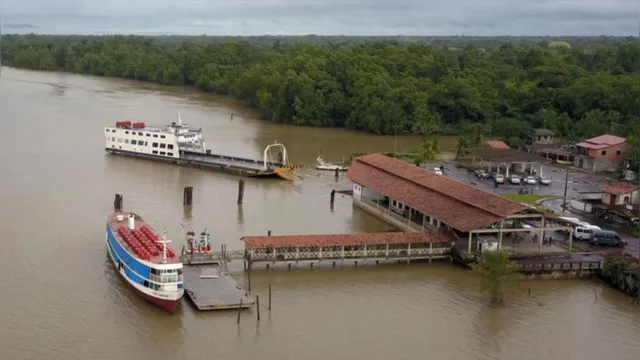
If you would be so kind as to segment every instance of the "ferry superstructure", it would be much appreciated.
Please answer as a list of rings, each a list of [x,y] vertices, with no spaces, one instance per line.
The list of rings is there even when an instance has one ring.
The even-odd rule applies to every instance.
[[[112,127],[105,127],[105,150],[109,153],[160,161],[246,176],[267,177],[277,176],[291,181],[297,177],[291,171],[299,166],[289,164],[287,151],[283,144],[275,143],[267,146],[264,151],[262,160],[257,160],[231,156],[213,154],[207,149],[201,129],[194,129],[188,123],[183,123],[180,114],[178,114],[178,121],[163,127],[148,126],[142,122],[119,121]],[[276,156],[272,156],[272,150],[279,150]]]
[[[160,238],[140,215],[128,212],[114,212],[107,217],[106,230],[106,246],[110,257],[119,274],[140,296],[170,313],[174,313],[177,309],[184,294],[183,281],[183,265],[181,260],[172,249],[167,246],[170,241],[166,239],[166,234]]]

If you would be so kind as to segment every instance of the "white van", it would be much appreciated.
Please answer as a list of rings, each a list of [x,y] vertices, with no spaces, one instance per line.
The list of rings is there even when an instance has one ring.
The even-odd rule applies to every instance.
[[[593,233],[597,230],[601,230],[601,228],[597,226],[593,225],[586,225],[584,226],[578,226],[574,228],[573,237],[577,240],[590,240],[592,237]]]

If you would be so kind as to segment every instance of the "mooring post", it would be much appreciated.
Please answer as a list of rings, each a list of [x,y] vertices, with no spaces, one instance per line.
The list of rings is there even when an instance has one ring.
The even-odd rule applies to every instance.
[[[334,203],[335,193],[335,189],[331,191],[330,199],[330,203],[332,204]]]
[[[339,170],[336,166],[335,173],[335,177],[336,179],[339,178]]]
[[[238,325],[240,323],[240,319],[243,302],[243,299],[241,298],[238,309],[237,322]]]
[[[249,294],[251,291],[251,276],[252,264],[251,260],[249,260],[248,265],[248,286]]]
[[[268,309],[270,312],[271,308],[272,291],[272,289],[271,284],[269,284],[268,291],[269,289],[268,298]]]
[[[122,194],[117,194],[116,192],[114,200],[114,212],[119,212],[123,210],[123,198]]]
[[[271,236],[271,230],[268,230],[268,232],[267,236]]]
[[[240,179],[238,185],[238,197],[237,202],[238,204],[242,204],[243,200],[244,190],[244,180]]]
[[[260,294],[256,295],[256,299],[257,313],[257,320],[259,323],[260,319],[260,308],[259,295]]]
[[[185,187],[183,193],[183,206],[191,206],[192,204],[192,197],[193,187],[191,186],[187,186],[189,187]]]

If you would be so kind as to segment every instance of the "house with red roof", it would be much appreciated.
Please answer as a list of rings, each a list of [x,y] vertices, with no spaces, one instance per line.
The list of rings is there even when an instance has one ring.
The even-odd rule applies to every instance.
[[[620,182],[605,186],[602,190],[603,193],[602,200],[603,205],[610,207],[633,205],[640,203],[640,186],[629,182]]]
[[[624,162],[627,145],[625,138],[612,135],[602,135],[597,137],[585,140],[576,144],[578,150],[578,154],[575,158],[574,165],[580,168],[593,172],[616,171],[622,168]]]

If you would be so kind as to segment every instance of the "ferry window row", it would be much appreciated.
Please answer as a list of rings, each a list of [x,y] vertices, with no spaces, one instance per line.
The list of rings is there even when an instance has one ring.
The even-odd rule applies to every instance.
[[[111,140],[113,142],[123,143],[128,144],[142,146],[147,146],[148,142],[146,141],[133,139],[133,140],[118,138],[112,137]],[[163,149],[166,148],[171,151],[174,147],[174,145],[172,144],[159,143],[155,142],[151,145],[155,148],[159,147]]]
[[[164,155],[173,156],[173,153],[171,152],[165,152],[163,151],[159,152],[155,150],[154,151],[153,149],[152,154],[160,155]]]
[[[158,134],[155,134],[139,132],[131,131],[131,134],[132,135],[144,136],[146,134],[147,137],[149,137],[153,136],[154,138],[158,138]],[[112,132],[114,133],[118,131],[115,129],[106,129],[107,132]],[[129,135],[130,131],[126,130],[125,129],[125,134]],[[165,135],[159,135],[160,138],[166,138]]]

